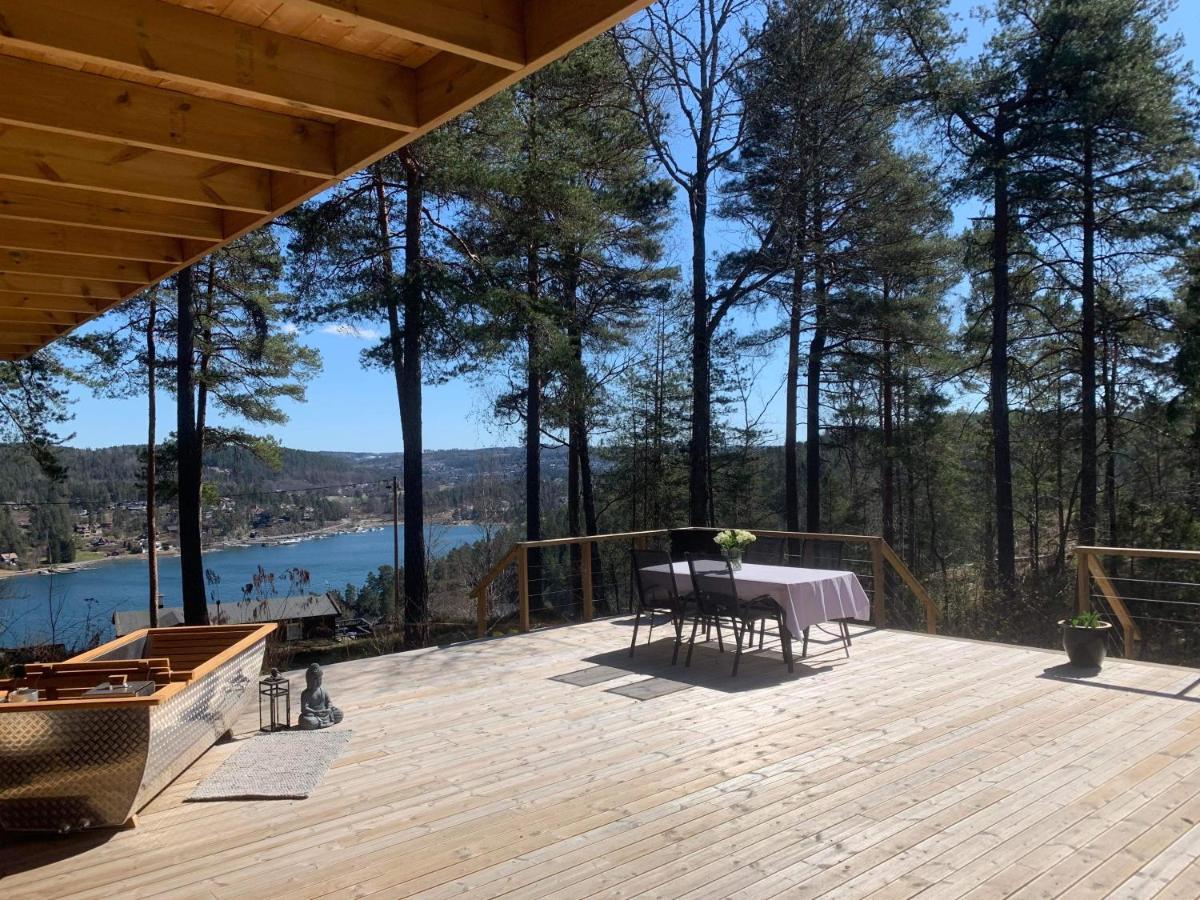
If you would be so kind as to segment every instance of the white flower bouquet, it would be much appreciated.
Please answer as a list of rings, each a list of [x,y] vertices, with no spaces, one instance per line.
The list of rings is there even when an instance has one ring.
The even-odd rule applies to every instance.
[[[749,531],[738,529],[728,529],[718,533],[713,540],[722,550],[722,554],[728,561],[733,570],[740,570],[742,566],[742,554],[745,548],[756,540],[756,536]]]
[[[718,533],[714,538],[716,544],[726,551],[742,551],[757,539],[752,532],[740,529],[728,529]]]

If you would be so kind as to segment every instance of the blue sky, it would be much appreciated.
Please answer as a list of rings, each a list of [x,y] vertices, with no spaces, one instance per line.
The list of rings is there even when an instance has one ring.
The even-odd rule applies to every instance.
[[[361,368],[358,357],[365,338],[328,329],[309,333],[305,341],[321,350],[325,368],[309,385],[307,403],[286,405],[291,421],[271,432],[284,446],[317,450],[399,451],[401,441],[394,382],[388,374]],[[492,421],[489,385],[458,379],[446,384],[426,387],[424,397],[425,443],[428,450],[517,444],[520,436]],[[144,438],[145,399],[116,400],[97,398],[79,389],[74,392],[73,421],[61,432],[71,446],[100,447],[138,442]],[[782,364],[772,359],[762,372],[756,394],[766,410],[761,425],[778,435],[783,421],[782,402],[776,393],[782,374]],[[1197,65],[1200,58],[1200,0],[1181,0],[1168,26],[1185,37],[1185,56]],[[965,18],[978,4],[971,0],[955,0],[950,4],[969,33],[967,50],[976,50],[985,38],[985,30]],[[668,245],[668,255],[686,269],[689,247],[684,210],[679,209],[677,226]],[[162,436],[172,430],[173,404],[165,395],[159,404]],[[976,211],[970,205],[955,210],[960,223]]]

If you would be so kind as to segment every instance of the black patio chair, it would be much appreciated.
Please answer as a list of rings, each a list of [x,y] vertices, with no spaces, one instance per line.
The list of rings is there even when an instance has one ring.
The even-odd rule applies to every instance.
[[[802,557],[804,567],[837,570],[842,568],[845,546],[844,542],[833,540],[806,539],[803,546]],[[836,619],[845,648],[848,658],[851,639],[848,627],[848,621],[844,619]],[[803,655],[807,655],[808,630],[805,629]]]
[[[695,608],[691,593],[682,595],[678,592],[670,554],[664,551],[644,549],[632,549],[632,563],[638,595],[638,607],[630,650],[630,657],[634,655],[639,627],[643,613],[649,617],[649,625],[647,643],[651,642],[655,616],[666,612],[670,617],[676,633],[676,639],[672,657],[672,664],[676,663],[682,639],[683,623],[689,611]],[[650,567],[664,567],[663,573],[643,571]]]
[[[688,554],[688,562],[698,614],[694,620],[685,666],[690,664],[697,629],[702,615],[719,623],[723,620],[732,626],[736,646],[731,674],[736,677],[744,644],[753,650],[753,635],[756,622],[775,621],[789,673],[794,672],[791,638],[786,626],[786,612],[773,598],[762,596],[746,600],[739,597],[733,571],[727,560],[714,557]]]

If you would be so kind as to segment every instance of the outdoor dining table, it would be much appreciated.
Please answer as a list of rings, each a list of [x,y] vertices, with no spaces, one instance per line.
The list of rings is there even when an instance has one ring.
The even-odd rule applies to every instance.
[[[744,563],[733,575],[740,599],[747,601],[765,596],[774,599],[785,612],[788,632],[798,640],[805,629],[820,623],[842,619],[868,620],[870,616],[870,602],[856,575],[847,571],[749,563]],[[670,568],[680,594],[693,590],[691,576],[686,562],[674,562]],[[654,576],[667,577],[667,566],[648,566],[641,571]]]

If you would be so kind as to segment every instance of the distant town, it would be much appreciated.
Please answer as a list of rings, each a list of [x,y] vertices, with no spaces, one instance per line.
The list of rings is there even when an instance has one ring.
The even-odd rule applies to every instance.
[[[206,545],[213,548],[259,542],[269,544],[332,531],[371,527],[392,521],[392,479],[402,464],[401,454],[335,453],[283,449],[277,467],[258,459],[244,449],[215,451],[206,462],[203,532]],[[139,479],[139,449],[129,446],[94,450],[68,449],[63,452],[68,471],[66,481],[52,484],[7,448],[0,448],[6,463],[0,485],[0,574],[53,569],[61,571],[146,552],[149,540],[145,526],[146,505]],[[523,458],[520,448],[432,451],[424,456],[428,519],[443,524],[487,522],[507,523],[519,514]],[[168,484],[156,527],[157,549],[166,555],[177,551],[178,523]],[[550,486],[565,479],[565,454],[549,453],[546,468]]]

